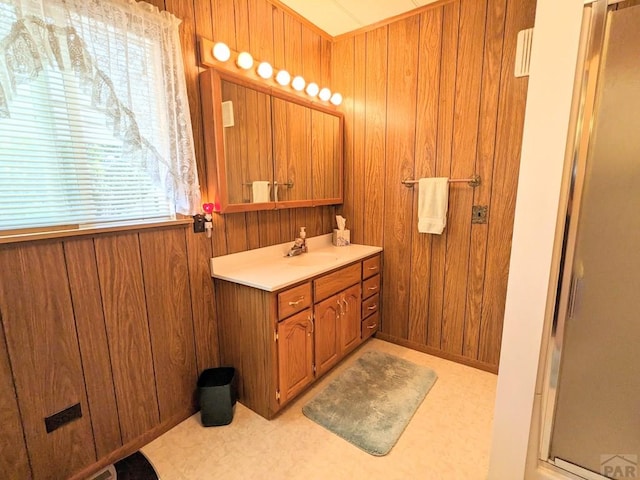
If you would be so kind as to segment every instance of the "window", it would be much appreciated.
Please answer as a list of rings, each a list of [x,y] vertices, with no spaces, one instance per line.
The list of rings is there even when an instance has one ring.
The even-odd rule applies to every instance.
[[[177,213],[194,214],[199,202],[199,190],[178,33],[178,20],[166,12],[161,12],[149,5],[116,1],[42,0],[36,12],[25,11],[18,0],[0,0],[0,90],[0,235],[37,228],[84,228],[93,226],[170,219]]]

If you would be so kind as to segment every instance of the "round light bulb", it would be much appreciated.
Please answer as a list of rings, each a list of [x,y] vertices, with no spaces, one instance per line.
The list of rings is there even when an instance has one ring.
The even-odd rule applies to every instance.
[[[253,62],[253,57],[247,52],[240,52],[236,60],[236,62],[237,66],[241,68],[246,70],[250,69],[253,65],[254,61]]]
[[[267,62],[263,62],[259,64],[257,69],[257,73],[260,77],[264,79],[268,79],[272,77],[273,73],[273,69],[271,65]]]
[[[319,87],[316,83],[312,82],[307,85],[306,92],[309,96],[313,97],[317,96],[319,91]]]
[[[332,104],[337,106],[341,104],[343,99],[342,95],[341,94],[336,92],[331,96],[330,101]]]
[[[293,89],[297,91],[301,91],[305,88],[306,83],[303,77],[299,76],[295,76],[297,77],[294,77],[291,84]]]
[[[291,77],[289,73],[285,70],[280,70],[276,76],[276,80],[278,84],[284,86],[288,85],[291,79]]]
[[[320,99],[324,101],[328,101],[330,99],[331,95],[331,91],[327,88],[325,87],[320,90],[318,95]]]
[[[231,53],[229,48],[224,42],[218,42],[214,44],[212,50],[212,54],[218,61],[225,62],[230,59]]]

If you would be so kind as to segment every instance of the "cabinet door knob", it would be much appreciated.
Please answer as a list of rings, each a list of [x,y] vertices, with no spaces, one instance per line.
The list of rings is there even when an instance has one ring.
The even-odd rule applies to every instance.
[[[305,297],[301,295],[297,301],[290,301],[287,303],[291,306],[296,306],[301,303],[304,299]]]

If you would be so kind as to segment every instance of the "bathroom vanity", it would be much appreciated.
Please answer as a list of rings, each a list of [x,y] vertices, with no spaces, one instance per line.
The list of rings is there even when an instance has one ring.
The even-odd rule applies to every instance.
[[[285,259],[290,243],[210,259],[215,284],[217,313],[219,322],[221,364],[235,367],[238,375],[239,399],[246,406],[269,420],[291,400],[340,361],[346,355],[377,331],[379,326],[381,248],[362,245],[335,247],[331,245],[331,234],[308,239],[309,253]]]

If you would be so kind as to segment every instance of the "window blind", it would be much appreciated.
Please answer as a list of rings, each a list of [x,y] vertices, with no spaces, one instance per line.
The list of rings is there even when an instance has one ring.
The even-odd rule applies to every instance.
[[[175,207],[163,184],[152,177],[166,175],[161,165],[150,165],[144,161],[131,161],[130,147],[118,133],[113,116],[95,107],[95,91],[72,68],[52,68],[47,65],[35,77],[22,79],[15,85],[8,104],[10,115],[0,119],[0,235],[33,229],[79,228],[175,218]],[[167,96],[165,73],[154,58],[158,56],[160,47],[145,37],[118,30],[118,25],[98,25],[93,19],[84,23],[92,30],[93,43],[85,46],[93,57],[109,64],[109,79],[120,100],[135,112],[139,133],[158,153],[158,157],[170,158],[172,154],[167,136],[167,119],[161,104],[171,101]],[[0,40],[8,36],[18,17],[12,6],[0,1]],[[96,41],[100,30],[104,30],[105,42]]]

